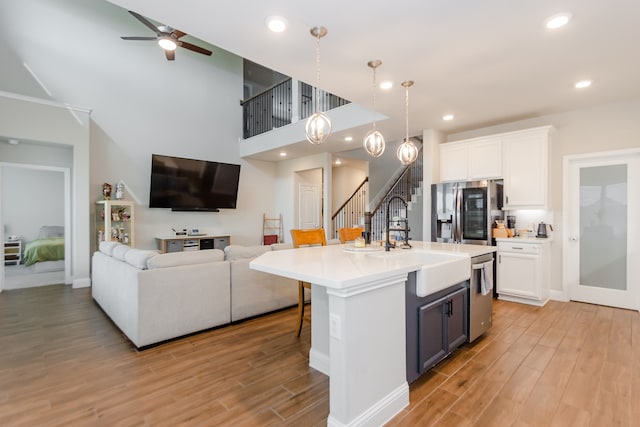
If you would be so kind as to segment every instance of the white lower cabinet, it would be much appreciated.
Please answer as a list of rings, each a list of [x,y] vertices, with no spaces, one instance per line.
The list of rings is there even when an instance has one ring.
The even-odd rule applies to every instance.
[[[541,306],[549,300],[549,280],[550,276],[549,255],[549,239],[497,239],[498,252],[497,277],[497,291],[499,295],[499,299]]]

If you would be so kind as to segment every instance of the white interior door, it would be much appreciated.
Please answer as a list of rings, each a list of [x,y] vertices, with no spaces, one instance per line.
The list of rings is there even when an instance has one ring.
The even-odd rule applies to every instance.
[[[299,228],[304,229],[308,229],[319,228],[321,223],[321,207],[320,186],[316,184],[310,184],[306,183],[299,186]]]
[[[571,159],[568,165],[568,179],[564,190],[568,196],[568,204],[565,208],[567,219],[565,227],[565,277],[568,284],[569,298],[573,300],[636,310],[640,309],[640,287],[638,242],[640,238],[638,223],[640,219],[640,152],[632,153],[604,155]]]

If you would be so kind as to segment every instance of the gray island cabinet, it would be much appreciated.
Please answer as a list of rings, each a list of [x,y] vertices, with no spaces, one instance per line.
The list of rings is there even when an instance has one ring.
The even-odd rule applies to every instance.
[[[415,274],[411,273],[408,277],[406,292],[406,341],[407,349],[406,360],[407,382],[411,383],[446,357],[468,340],[468,282],[463,282],[431,295],[420,297],[416,295]]]

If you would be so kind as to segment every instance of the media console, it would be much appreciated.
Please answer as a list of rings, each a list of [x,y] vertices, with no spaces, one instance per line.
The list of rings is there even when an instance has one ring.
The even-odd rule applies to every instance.
[[[208,249],[217,249],[224,250],[224,248],[230,244],[230,235],[182,235],[180,236],[176,236],[156,237],[158,249],[161,253],[199,250]]]

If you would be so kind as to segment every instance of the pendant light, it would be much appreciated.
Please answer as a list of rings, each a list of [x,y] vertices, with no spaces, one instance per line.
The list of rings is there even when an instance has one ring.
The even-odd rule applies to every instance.
[[[380,157],[383,153],[385,149],[385,141],[383,136],[380,132],[376,130],[375,115],[375,105],[376,83],[376,69],[383,63],[379,60],[372,60],[367,64],[373,71],[373,91],[372,100],[374,115],[372,123],[373,129],[367,133],[363,141],[363,145],[366,152],[373,157]]]
[[[316,106],[315,113],[308,118],[305,128],[306,136],[307,140],[312,144],[321,144],[325,142],[331,133],[332,127],[331,121],[327,115],[320,111],[320,39],[327,34],[327,28],[320,26],[311,28],[310,33],[316,40],[316,85],[315,89],[316,97]]]
[[[405,97],[406,129],[405,138],[402,144],[398,148],[396,153],[398,158],[403,165],[409,165],[417,159],[418,154],[418,150],[416,146],[409,138],[409,88],[415,83],[412,81],[405,81],[401,84],[405,89]]]

